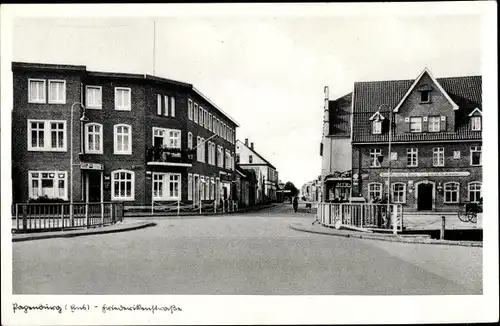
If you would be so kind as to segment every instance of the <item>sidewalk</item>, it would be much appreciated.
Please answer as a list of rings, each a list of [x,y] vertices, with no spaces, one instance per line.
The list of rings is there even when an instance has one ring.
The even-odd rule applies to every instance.
[[[77,229],[61,231],[36,232],[30,233],[26,233],[12,234],[12,242],[28,241],[55,238],[63,238],[80,236],[112,233],[128,231],[134,230],[157,225],[153,222],[141,221],[125,221],[112,225],[108,226],[91,228],[87,229]]]
[[[482,242],[476,241],[460,241],[440,240],[432,239],[428,236],[422,235],[397,235],[387,234],[369,233],[345,229],[338,229],[326,227],[319,224],[312,225],[311,223],[307,222],[301,223],[293,223],[288,226],[297,231],[326,235],[365,239],[379,240],[383,241],[396,242],[422,244],[430,244],[449,245],[473,247],[481,247],[483,246]]]

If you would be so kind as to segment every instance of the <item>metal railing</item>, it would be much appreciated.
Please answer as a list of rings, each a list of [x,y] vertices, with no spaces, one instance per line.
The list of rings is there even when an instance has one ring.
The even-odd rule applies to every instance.
[[[124,206],[125,212],[129,214],[144,212],[149,212],[150,215],[158,214],[159,215],[175,215],[177,216],[186,214],[207,214],[230,213],[236,212],[239,209],[238,202],[233,200],[224,200],[220,201],[212,200],[190,201],[186,203],[179,201],[161,201],[155,200],[148,206],[138,206],[136,205]]]
[[[15,232],[43,231],[48,230],[62,230],[70,228],[93,227],[102,226],[116,223],[123,220],[123,203],[113,202],[94,202],[90,203],[19,203],[13,206],[14,211],[12,231]]]
[[[389,213],[388,215],[388,204],[355,203],[318,203],[317,218],[320,223],[325,226],[335,226],[339,223],[341,225],[369,229],[391,229],[395,232],[403,230],[403,209],[401,204],[390,204]]]
[[[160,162],[183,163],[193,163],[194,154],[193,150],[184,150],[177,148],[172,148],[159,146],[155,146],[146,149],[146,162]]]

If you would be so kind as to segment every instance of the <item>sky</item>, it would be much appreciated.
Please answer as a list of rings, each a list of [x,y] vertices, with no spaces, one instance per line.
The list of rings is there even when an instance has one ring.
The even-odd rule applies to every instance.
[[[343,15],[276,15],[213,15],[154,17],[98,17],[94,18],[40,17],[18,18],[13,21],[12,61],[86,65],[89,70],[153,74],[153,56],[155,75],[191,83],[239,123],[237,138],[243,140],[248,137],[258,152],[278,168],[280,181],[291,181],[299,188],[307,181],[317,178],[321,170],[321,159],[319,152],[322,131],[324,86],[329,86],[331,100],[351,92],[355,81],[398,79],[414,79],[427,66],[435,77],[443,77],[481,74],[481,21],[478,15],[377,15],[349,16]]]

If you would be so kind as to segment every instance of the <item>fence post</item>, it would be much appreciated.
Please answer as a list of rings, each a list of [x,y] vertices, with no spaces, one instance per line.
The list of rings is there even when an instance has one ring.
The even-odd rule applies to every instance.
[[[27,205],[23,205],[23,230],[26,231],[27,229]]]
[[[440,232],[440,240],[444,240],[445,230],[445,216],[442,216],[441,218],[442,220]]]
[[[88,207],[89,209],[88,205],[89,205],[87,201],[85,204],[85,219],[87,228],[91,227],[90,226],[90,221],[88,211]]]
[[[397,204],[393,204],[390,206],[390,210],[392,207],[392,213],[391,219],[393,224],[393,234],[396,235],[397,235],[397,224],[398,226],[397,219]],[[390,213],[391,213],[391,212],[387,212]]]
[[[154,199],[152,199],[151,204],[151,215],[154,215]]]
[[[110,203],[110,219],[112,224],[114,224],[115,221],[114,220],[113,203]]]
[[[343,204],[340,204],[340,220],[341,224],[344,224],[344,213]]]
[[[214,214],[216,214],[217,210],[217,202],[214,198]]]
[[[72,203],[70,203],[69,206],[70,223],[70,226],[73,227],[74,227],[74,204]]]
[[[177,203],[177,216],[179,216],[180,210],[180,200],[178,200]]]
[[[104,225],[104,204],[105,203],[101,202],[101,225]]]
[[[201,197],[200,195],[199,208],[199,212],[201,216],[202,213],[202,204]]]
[[[364,211],[364,206],[365,205],[361,204],[359,206],[361,214],[360,215],[360,227],[363,228],[363,224],[364,214],[365,216]]]

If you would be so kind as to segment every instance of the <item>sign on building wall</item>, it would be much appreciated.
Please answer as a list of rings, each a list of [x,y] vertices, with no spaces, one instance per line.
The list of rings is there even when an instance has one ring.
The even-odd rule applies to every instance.
[[[103,170],[103,168],[102,164],[94,163],[81,163],[80,168],[83,170]]]
[[[437,176],[446,177],[470,176],[470,172],[466,171],[449,171],[447,172],[391,172],[391,177],[439,177]],[[386,172],[382,172],[384,173],[380,173],[380,177],[388,177],[388,173]]]

